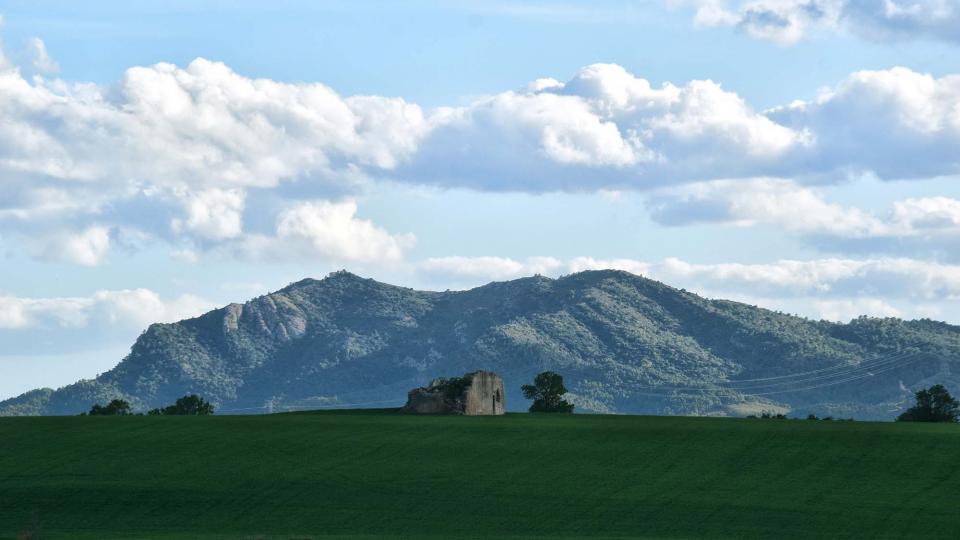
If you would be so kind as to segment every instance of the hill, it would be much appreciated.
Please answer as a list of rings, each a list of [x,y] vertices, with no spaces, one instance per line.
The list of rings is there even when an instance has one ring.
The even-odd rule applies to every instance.
[[[960,427],[955,425],[579,415],[510,414],[504,417],[412,417],[387,411],[206,417],[53,417],[0,419],[0,484],[0,540],[38,531],[47,539],[384,538],[955,538],[960,523],[954,497],[960,481]]]
[[[256,413],[306,408],[402,405],[407,390],[435,378],[481,369],[499,372],[506,382],[508,411],[526,408],[519,389],[542,370],[562,373],[580,411],[658,414],[738,415],[764,410],[889,420],[906,405],[916,387],[937,382],[960,394],[960,327],[932,321],[860,318],[846,324],[809,320],[730,301],[712,300],[622,271],[589,271],[554,279],[539,276],[493,283],[467,291],[427,292],[389,285],[339,271],[322,280],[307,279],[243,304],[234,304],[179,323],[151,325],[137,340],[128,356],[108,373],[54,391],[40,390],[0,403],[0,414],[75,414],[120,396],[141,410],[163,405],[191,391],[205,396],[223,413]]]

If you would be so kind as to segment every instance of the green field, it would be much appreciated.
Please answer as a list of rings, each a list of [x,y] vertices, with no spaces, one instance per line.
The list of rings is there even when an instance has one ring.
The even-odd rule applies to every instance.
[[[409,417],[390,411],[207,417],[60,417],[0,418],[0,538],[123,538],[486,538],[795,538],[960,537],[960,425],[942,425],[586,415],[560,416],[516,414],[499,417]]]

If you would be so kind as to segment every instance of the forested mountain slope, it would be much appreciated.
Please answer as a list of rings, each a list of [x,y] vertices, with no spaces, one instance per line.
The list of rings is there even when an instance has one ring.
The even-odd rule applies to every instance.
[[[140,410],[166,404],[187,393],[198,393],[212,401],[220,412],[253,413],[320,407],[380,407],[403,404],[407,390],[436,378],[482,369],[499,372],[505,380],[507,410],[525,410],[519,387],[544,369],[562,373],[579,410],[628,413],[741,415],[762,410],[882,419],[892,419],[921,384],[944,383],[953,391],[960,389],[960,327],[934,321],[860,318],[847,324],[813,321],[730,301],[712,300],[622,271],[589,271],[554,279],[538,276],[490,284],[467,291],[427,292],[388,285],[340,271],[322,280],[306,279],[243,304],[234,304],[179,323],[151,325],[134,344],[129,355],[110,372],[54,391],[43,388],[0,403],[0,414],[77,414],[95,403],[123,397]]]

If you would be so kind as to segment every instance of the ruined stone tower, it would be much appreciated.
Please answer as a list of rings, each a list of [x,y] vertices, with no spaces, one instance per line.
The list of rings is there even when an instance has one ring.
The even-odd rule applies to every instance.
[[[403,408],[404,412],[416,414],[453,414],[476,415],[504,415],[504,388],[502,379],[495,372],[477,371],[465,374],[462,378],[436,379],[426,387],[416,388],[409,391],[407,404]]]

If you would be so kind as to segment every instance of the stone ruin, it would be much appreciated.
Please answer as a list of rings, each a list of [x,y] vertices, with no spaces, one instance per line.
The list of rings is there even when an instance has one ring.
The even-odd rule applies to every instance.
[[[418,414],[504,415],[504,387],[502,378],[495,373],[487,371],[476,371],[460,377],[434,379],[428,386],[413,389],[408,392],[408,400],[402,411],[407,413]]]

